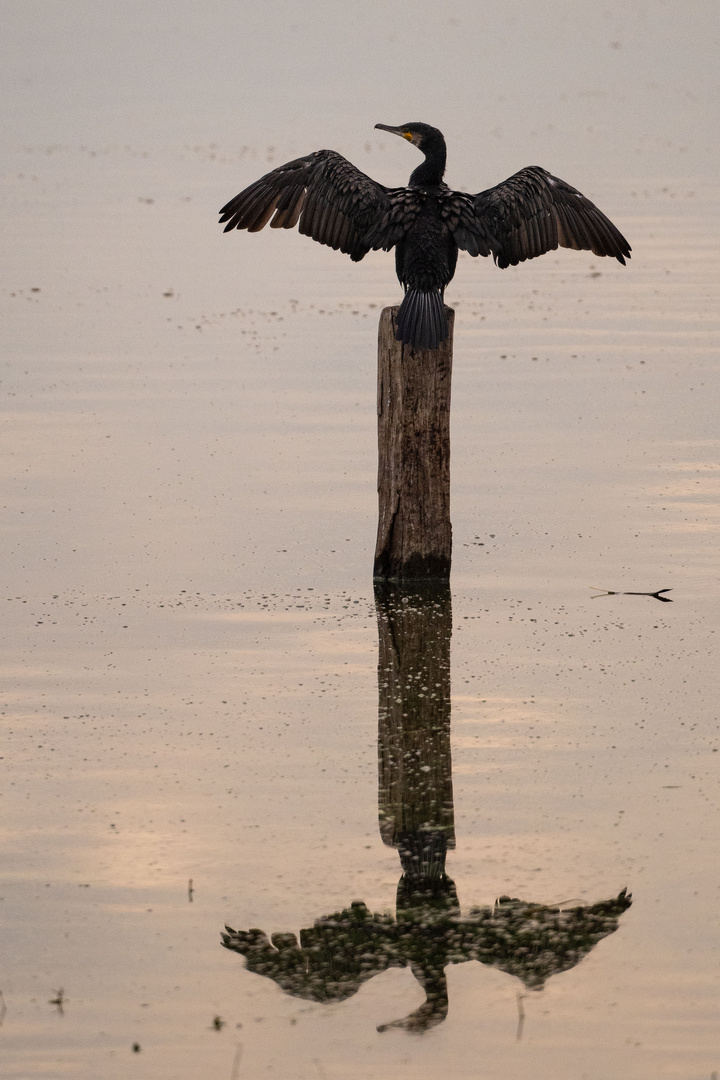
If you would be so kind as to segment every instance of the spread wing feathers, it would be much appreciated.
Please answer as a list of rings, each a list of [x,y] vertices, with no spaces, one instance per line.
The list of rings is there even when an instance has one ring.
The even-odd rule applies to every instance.
[[[296,159],[268,173],[229,201],[221,210],[220,223],[227,223],[224,231],[243,229],[253,232],[261,230],[269,221],[272,228],[293,228],[299,221],[299,232],[325,245],[348,254],[356,261],[362,259],[371,246],[365,239],[368,230],[379,222],[390,206],[388,190],[363,173],[341,155],[331,150],[320,150],[304,157]]]
[[[406,188],[386,189],[388,204],[383,213],[373,224],[365,238],[368,247],[374,250],[390,250],[406,233],[418,216],[424,204],[424,196],[416,189]]]
[[[536,165],[521,170],[502,183],[474,196],[474,214],[484,222],[488,231],[498,242],[493,255],[498,266],[503,268],[543,254],[560,246],[581,250],[589,250],[598,256],[613,256],[623,265],[631,250],[627,241],[615,226],[596,206],[570,185]]]
[[[494,254],[500,250],[500,246],[493,234],[484,215],[478,214],[476,207],[476,196],[449,190],[448,197],[441,202],[441,216],[459,247],[473,256]]]
[[[459,246],[474,256],[481,255],[486,256],[500,248],[489,230],[486,221],[477,215],[475,207],[475,196],[451,190],[443,185],[444,189],[441,193],[432,195],[429,200],[437,205],[442,221]],[[429,195],[423,188],[386,189],[389,205],[385,212],[372,227],[364,239],[372,250],[389,250],[401,240],[428,204]]]

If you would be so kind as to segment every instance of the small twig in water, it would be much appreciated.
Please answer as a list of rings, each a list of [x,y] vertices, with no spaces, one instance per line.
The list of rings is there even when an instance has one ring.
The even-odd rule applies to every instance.
[[[2,992],[0,990],[0,1025],[1,1027],[7,1012],[7,1009]]]
[[[194,890],[193,885],[193,880],[191,877],[188,882],[188,900],[191,904],[193,901]]]
[[[64,1009],[63,1007],[67,1000],[64,994],[64,990],[61,986],[55,993],[56,994],[55,998],[49,1000],[49,1004],[56,1006],[57,1010],[60,1015],[64,1015]]]
[[[236,1050],[233,1062],[230,1080],[238,1080],[240,1066],[243,1050],[243,1044],[241,1043],[236,1044]]]
[[[662,594],[673,590],[666,588],[650,592],[626,592],[622,595],[631,595],[648,596],[656,599],[662,602],[674,602],[670,599]]]
[[[518,1017],[518,1023],[516,1033],[516,1041],[521,1041],[524,1026],[525,1016],[526,1016],[523,1004],[523,1000],[527,995],[518,992],[517,995]]]
[[[599,594],[590,598],[596,599],[602,596],[628,595],[639,596],[646,596],[657,599],[662,602],[674,602],[668,597],[661,595],[673,590],[669,588],[660,589],[653,592],[617,591],[601,589],[601,587],[591,586],[590,588],[595,589]]]

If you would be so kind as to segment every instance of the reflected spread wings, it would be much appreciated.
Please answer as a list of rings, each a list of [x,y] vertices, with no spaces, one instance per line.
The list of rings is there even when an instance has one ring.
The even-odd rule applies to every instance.
[[[521,170],[502,183],[474,196],[473,208],[475,220],[482,223],[498,244],[494,254],[497,265],[502,268],[539,256],[560,246],[580,250],[589,250],[599,256],[613,256],[623,265],[631,250],[626,239],[605,215],[576,189],[538,166],[530,166]],[[474,254],[473,250],[456,234],[458,245]]]
[[[255,232],[261,230],[272,216],[271,227],[291,229],[299,222],[299,232],[325,245],[350,255],[357,262],[373,247],[386,246],[381,236],[375,236],[376,243],[368,242],[367,235],[372,226],[376,234],[382,219],[391,215],[393,191],[371,179],[341,155],[331,150],[320,150],[304,157],[296,159],[270,172],[244,190],[222,208],[220,222],[227,222],[224,232],[237,228]]]

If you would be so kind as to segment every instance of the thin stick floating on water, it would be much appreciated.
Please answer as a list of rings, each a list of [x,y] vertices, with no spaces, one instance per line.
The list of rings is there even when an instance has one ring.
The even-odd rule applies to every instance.
[[[64,989],[62,987],[55,991],[56,997],[48,1001],[49,1004],[56,1006],[57,1011],[60,1015],[64,1015],[64,1005],[67,1000],[64,993]]]
[[[243,1043],[236,1044],[236,1050],[233,1062],[230,1080],[238,1080],[240,1066],[243,1050]]]
[[[516,1033],[516,1041],[521,1041],[524,1026],[525,1016],[526,1016],[523,1003],[524,999],[527,995],[517,992],[518,1022]]]
[[[669,588],[660,589],[653,592],[617,591],[604,589],[600,587],[592,586],[590,588],[597,590],[599,596],[593,596],[592,599],[596,599],[602,596],[628,595],[635,596],[646,596],[657,599],[662,602],[673,602],[671,598],[661,595],[673,590]]]

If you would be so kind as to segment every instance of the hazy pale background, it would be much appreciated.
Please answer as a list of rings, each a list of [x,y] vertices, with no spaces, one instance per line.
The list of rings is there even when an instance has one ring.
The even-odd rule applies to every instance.
[[[230,1077],[241,1044],[239,1077],[332,1078],[708,1079],[720,1069],[717,647],[718,620],[718,12],[717,3],[363,3],[0,3],[2,416],[4,665],[0,988],[8,1011],[0,1032],[3,1075],[14,1080]],[[423,1038],[374,1030],[421,1000],[409,971],[390,971],[338,1006],[291,1000],[218,946],[222,923],[294,931],[360,897],[374,910],[392,910],[400,864],[376,833],[376,627],[370,578],[375,526],[375,336],[379,308],[400,298],[391,258],[376,252],[358,265],[293,233],[221,234],[216,209],[269,167],[323,146],[337,149],[385,184],[405,182],[418,153],[372,126],[416,120],[439,125],[449,141],[448,182],[476,192],[535,162],[579,187],[617,223],[635,249],[629,267],[566,251],[500,274],[487,260],[462,259],[447,299],[457,309],[453,417],[453,710],[457,849],[447,861],[464,909],[505,893],[545,902],[606,899],[627,885],[635,899],[618,932],[527,1004],[523,1041],[515,1042],[517,981],[473,963],[451,968],[449,1019]],[[591,585],[634,590],[673,587],[674,605],[629,596],[591,600]],[[63,1017],[48,1002],[61,986],[69,1000]]]

